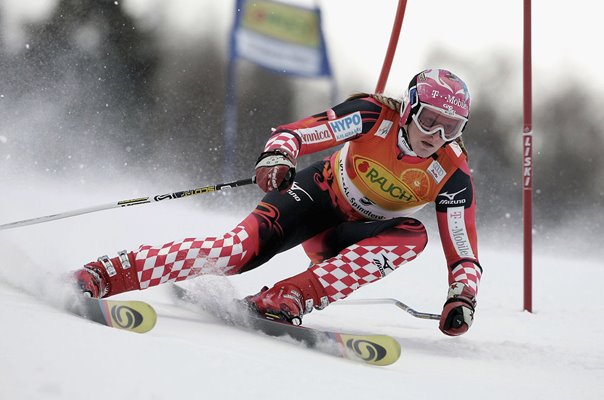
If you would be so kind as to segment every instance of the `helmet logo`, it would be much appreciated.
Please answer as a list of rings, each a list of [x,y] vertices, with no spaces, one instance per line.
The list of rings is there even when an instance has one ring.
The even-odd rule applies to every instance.
[[[452,104],[458,107],[460,107],[464,109],[467,109],[467,105],[466,102],[463,101],[454,96],[450,95],[447,95],[447,102]]]
[[[416,75],[411,81],[405,94],[400,113],[402,123],[409,123],[411,118],[418,113],[420,105],[424,104],[439,108],[441,113],[453,116],[458,115],[466,119],[469,114],[470,104],[470,97],[465,83],[455,75],[449,71],[440,69],[427,69]]]
[[[445,114],[451,115],[455,115],[456,114],[455,110],[454,110],[452,105],[448,104],[444,104],[443,106],[445,109]]]

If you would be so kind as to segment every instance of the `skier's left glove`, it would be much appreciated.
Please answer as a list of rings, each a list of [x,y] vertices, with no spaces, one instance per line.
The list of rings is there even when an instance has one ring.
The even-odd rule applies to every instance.
[[[456,282],[450,285],[448,292],[447,300],[444,305],[440,320],[439,328],[445,334],[451,336],[457,336],[463,334],[468,331],[472,324],[476,305],[476,301],[474,293],[468,286],[460,282]]]
[[[283,192],[288,190],[294,182],[296,170],[296,160],[293,155],[284,149],[262,152],[255,166],[256,174],[256,183],[264,192],[277,191]]]

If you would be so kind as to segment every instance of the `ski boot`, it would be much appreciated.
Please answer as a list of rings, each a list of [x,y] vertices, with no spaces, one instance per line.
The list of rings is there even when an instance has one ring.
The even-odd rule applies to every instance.
[[[107,292],[107,286],[102,275],[95,266],[90,264],[85,266],[81,269],[74,272],[72,276],[76,279],[76,284],[84,295],[95,298],[102,298]]]
[[[96,298],[100,298],[107,297],[131,290],[140,289],[139,283],[136,271],[134,267],[135,263],[133,252],[120,251],[117,257],[110,259],[106,256],[100,257],[97,261],[88,263],[82,268],[73,272],[73,277],[77,285],[84,294]]]
[[[301,325],[302,321],[302,316],[311,312],[313,308],[322,309],[326,307],[329,303],[328,298],[323,287],[318,280],[318,279],[311,271],[307,271],[276,283],[272,288],[263,287],[259,293],[247,297],[243,300],[248,306],[252,310],[265,318],[295,325]]]

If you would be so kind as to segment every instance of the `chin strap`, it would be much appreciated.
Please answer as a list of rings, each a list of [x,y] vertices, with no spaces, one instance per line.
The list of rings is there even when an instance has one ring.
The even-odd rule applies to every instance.
[[[417,154],[412,150],[410,145],[408,141],[408,136],[406,131],[402,125],[399,130],[398,137],[398,142],[397,140],[398,147],[401,152],[399,159],[404,155],[417,156]]]

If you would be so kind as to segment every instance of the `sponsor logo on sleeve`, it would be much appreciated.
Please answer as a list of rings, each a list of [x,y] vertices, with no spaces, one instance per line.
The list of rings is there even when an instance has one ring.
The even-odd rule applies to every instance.
[[[362,120],[360,111],[359,111],[336,120],[330,121],[329,120],[329,124],[335,136],[337,141],[343,141],[362,133]]]
[[[445,192],[439,193],[437,197],[439,197],[438,204],[441,205],[464,205],[468,199],[462,197],[456,198],[458,194],[459,194],[467,190],[467,187],[456,192],[452,193]]]
[[[471,246],[467,233],[464,216],[465,209],[462,205],[458,207],[451,207],[447,209],[448,228],[451,240],[458,256],[466,258],[475,258]]]
[[[472,185],[470,177],[461,170],[457,169],[450,177],[441,189],[435,200],[436,210],[441,212],[445,211],[452,206],[462,206],[465,208],[471,207],[473,203],[473,194]]]
[[[323,124],[318,126],[310,128],[302,128],[295,130],[301,137],[303,143],[307,144],[311,144],[324,142],[334,139],[327,125]]]
[[[380,125],[375,134],[375,136],[381,137],[382,138],[386,138],[393,124],[393,121],[387,120],[383,120]]]

